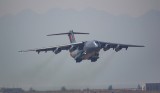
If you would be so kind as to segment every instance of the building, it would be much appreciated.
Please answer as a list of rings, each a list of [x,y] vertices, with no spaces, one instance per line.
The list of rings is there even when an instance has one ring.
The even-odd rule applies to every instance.
[[[146,83],[144,87],[145,90],[148,91],[160,91],[160,83]]]
[[[23,93],[25,91],[23,89],[19,88],[1,88],[1,92],[4,93]]]

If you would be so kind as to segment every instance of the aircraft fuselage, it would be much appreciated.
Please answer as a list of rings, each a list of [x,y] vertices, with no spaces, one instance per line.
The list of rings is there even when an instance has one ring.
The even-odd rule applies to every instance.
[[[92,40],[94,41],[86,41],[84,44],[83,48],[77,47],[75,50],[71,51],[70,52],[71,57],[72,57],[78,62],[82,61],[83,60],[91,60],[92,62],[96,61],[99,57],[99,52],[101,48],[99,44],[98,45],[98,41]]]

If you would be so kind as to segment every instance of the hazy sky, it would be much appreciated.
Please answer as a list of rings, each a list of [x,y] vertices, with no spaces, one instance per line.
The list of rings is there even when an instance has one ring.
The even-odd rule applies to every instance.
[[[33,0],[1,0],[0,3],[0,87],[21,87],[27,89],[31,87],[42,90],[51,89],[60,89],[63,85],[67,88],[108,88],[108,86],[112,84],[115,88],[135,87],[139,84],[142,84],[148,82],[160,82],[160,67],[160,50],[159,48],[160,44],[159,40],[160,32],[160,0]],[[46,37],[47,34],[66,32],[72,29],[78,32],[89,32],[91,35],[76,35],[76,41],[96,40],[119,43],[146,45],[146,48],[130,48],[127,50],[122,50],[116,54],[112,49],[106,52],[102,51],[100,53],[100,58],[96,63],[92,63],[89,61],[84,61],[81,63],[77,64],[74,59],[70,57],[68,51],[63,51],[57,55],[51,52],[38,54],[33,52],[27,53],[20,53],[16,51],[27,49],[49,47],[69,43],[68,36],[62,36]]]
[[[160,1],[158,0],[33,0],[2,0],[0,4],[0,15],[10,14],[15,14],[26,9],[30,9],[36,11],[34,12],[43,13],[53,8],[64,9],[83,10],[89,8],[91,8],[109,13],[116,15],[123,15],[138,16],[142,15],[151,10],[159,10],[160,12]]]

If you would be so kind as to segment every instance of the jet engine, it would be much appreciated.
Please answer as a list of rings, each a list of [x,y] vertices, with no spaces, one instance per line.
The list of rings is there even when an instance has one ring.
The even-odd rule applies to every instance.
[[[106,44],[103,49],[105,51],[109,50],[110,49],[110,45],[108,44]]]
[[[117,45],[117,47],[115,49],[116,52],[120,51],[122,48],[120,45]]]
[[[54,52],[56,54],[60,53],[61,51],[61,49],[60,48],[56,48]]]

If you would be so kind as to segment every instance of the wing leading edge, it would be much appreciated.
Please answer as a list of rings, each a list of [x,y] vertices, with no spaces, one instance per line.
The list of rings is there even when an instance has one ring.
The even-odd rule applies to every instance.
[[[109,50],[111,48],[115,49],[116,53],[117,52],[123,48],[125,48],[127,51],[128,47],[146,47],[142,45],[136,45],[126,44],[112,43],[108,42],[104,42],[98,41],[100,43],[101,47],[101,49],[102,47],[104,51]]]
[[[72,44],[58,46],[45,48],[34,49],[24,50],[18,52],[27,52],[34,51],[38,53],[39,54],[41,52],[45,52],[52,51],[56,54],[62,51],[63,50],[68,50],[73,46],[83,46],[84,44],[84,42],[81,42],[77,43],[70,43]]]

